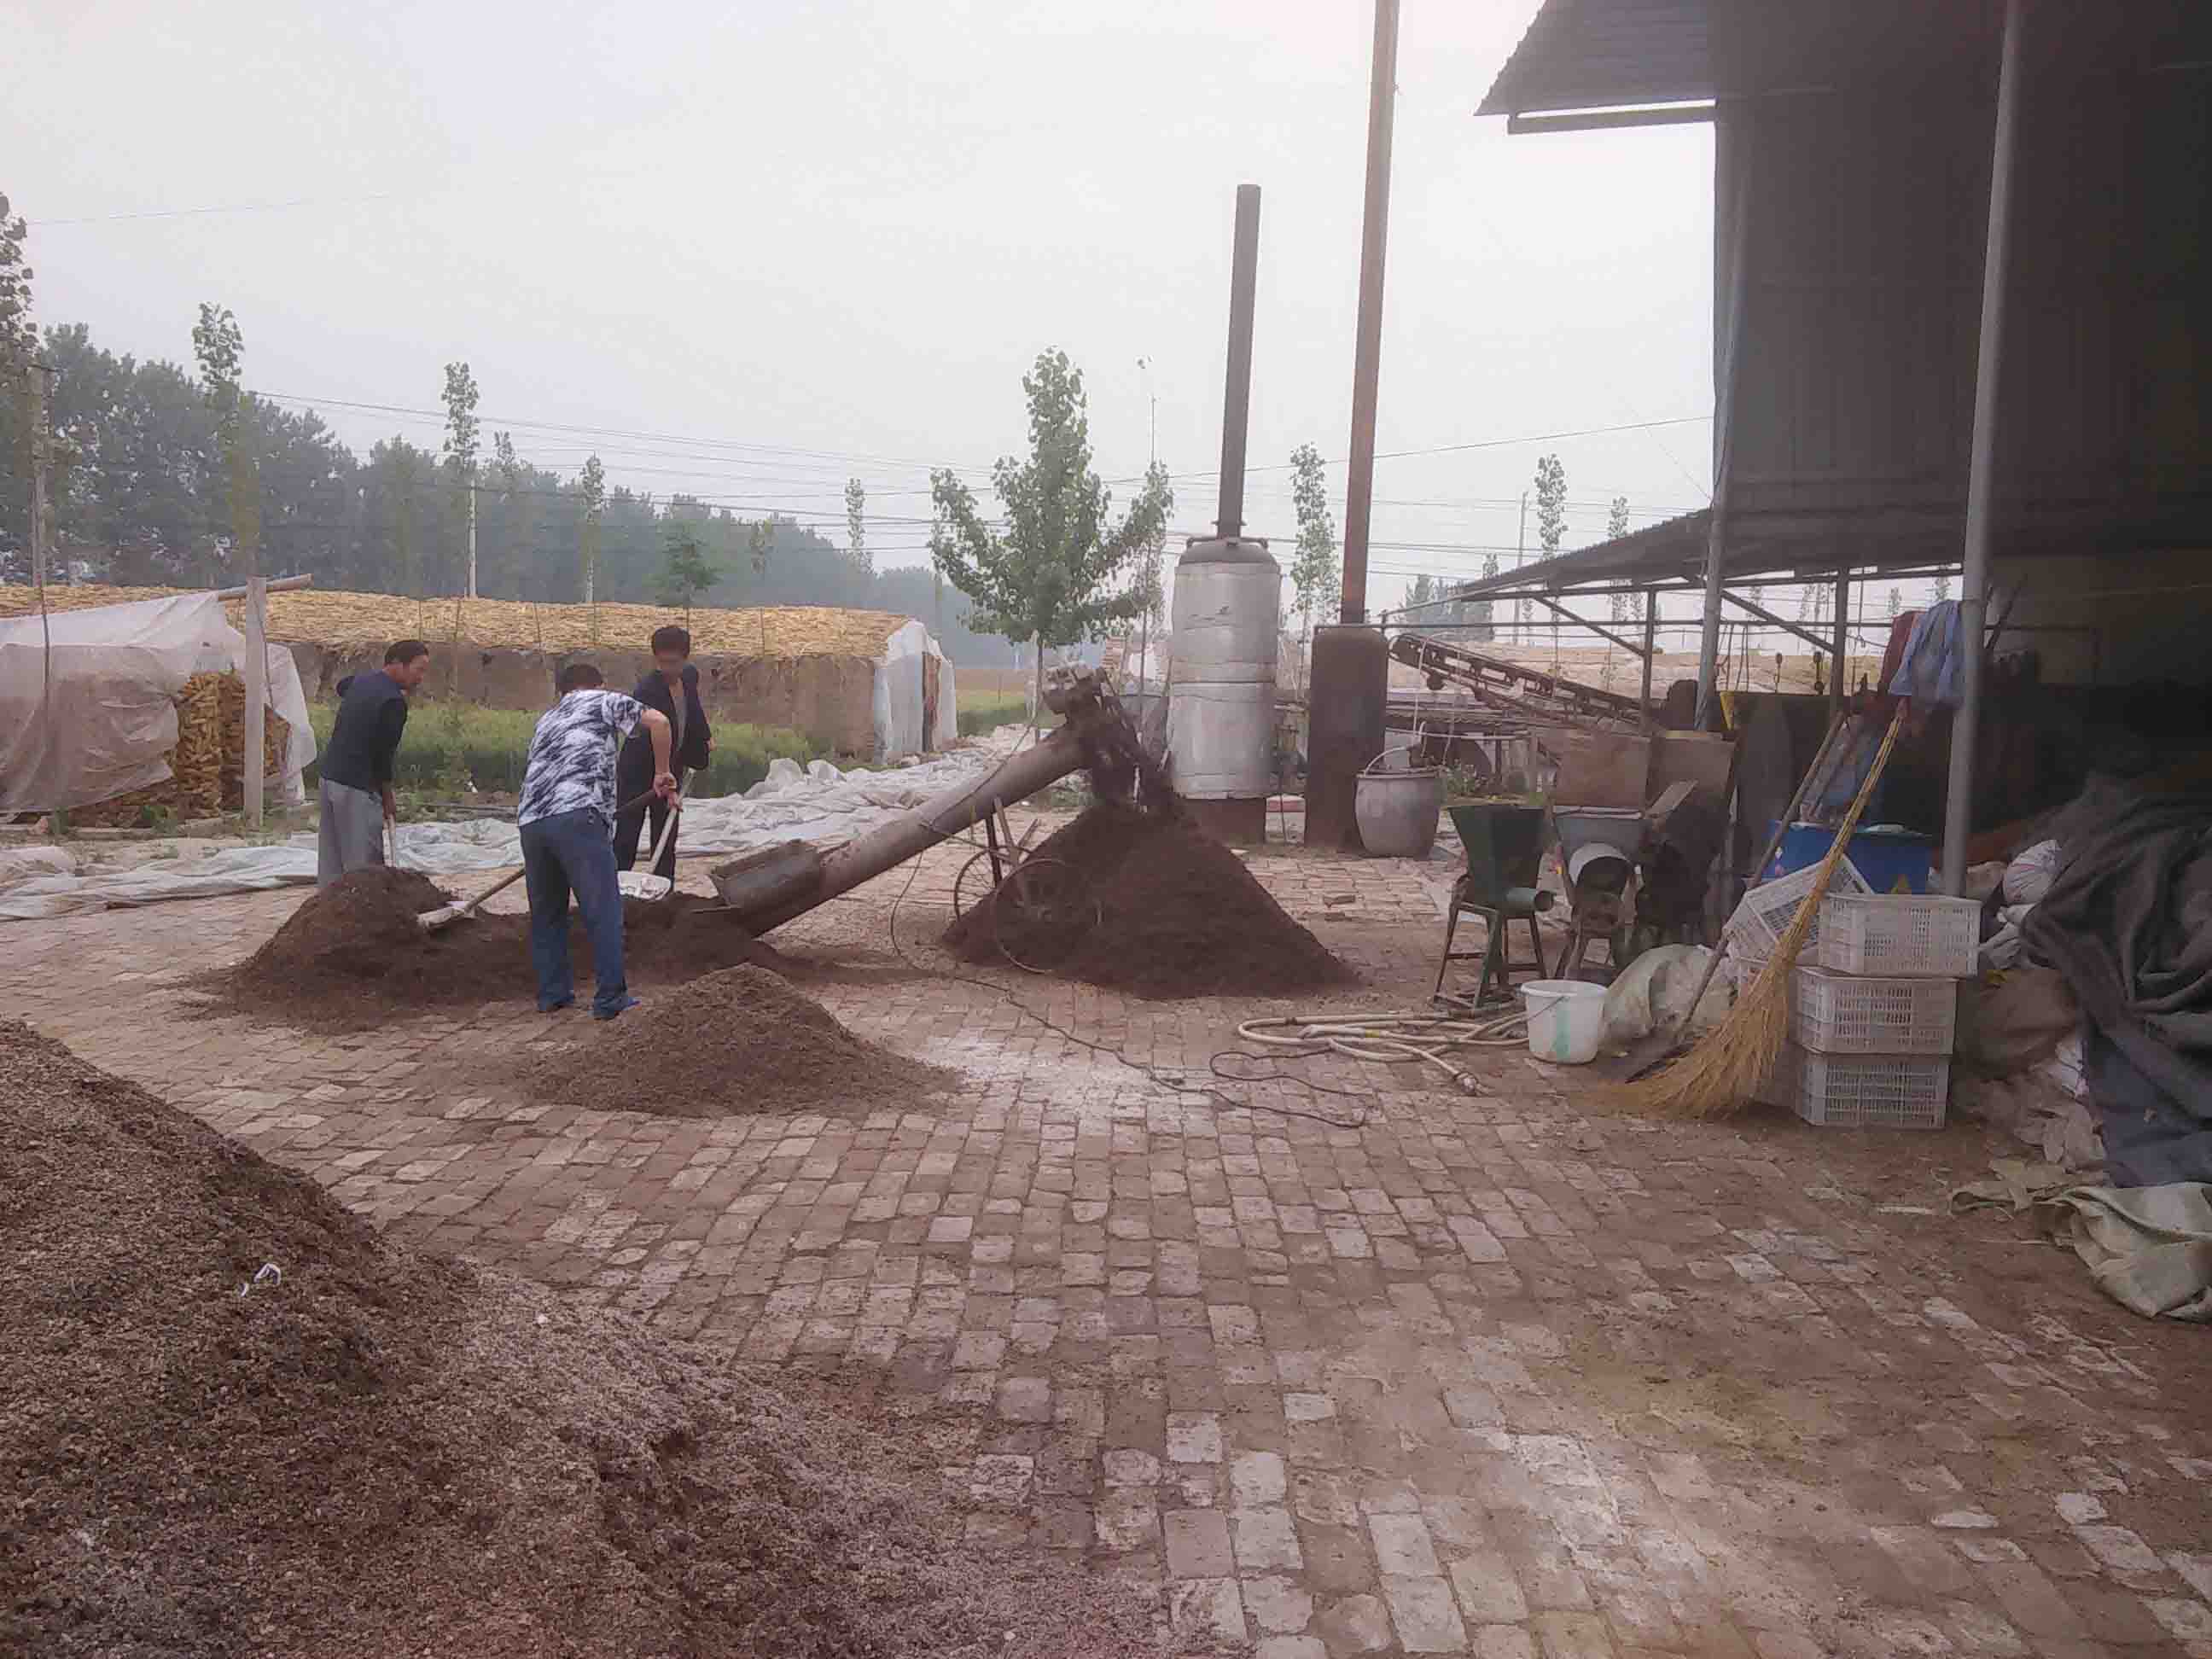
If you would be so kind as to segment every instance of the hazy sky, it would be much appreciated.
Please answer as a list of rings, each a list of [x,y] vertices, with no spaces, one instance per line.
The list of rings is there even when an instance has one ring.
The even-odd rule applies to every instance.
[[[489,427],[512,427],[525,456],[567,472],[596,447],[617,482],[817,518],[842,543],[843,479],[865,478],[879,563],[921,560],[929,464],[980,468],[1025,442],[1019,377],[1039,349],[1063,347],[1085,372],[1098,465],[1109,477],[1142,471],[1156,393],[1158,454],[1178,473],[1218,465],[1233,192],[1247,180],[1264,188],[1251,459],[1248,528],[1288,540],[1293,527],[1283,462],[1305,440],[1336,463],[1346,453],[1372,8],[1352,0],[1127,0],[1113,8],[986,0],[781,5],[113,3],[31,0],[11,27],[9,92],[0,118],[0,185],[30,221],[40,319],[87,323],[110,349],[188,360],[195,303],[216,299],[240,316],[254,389],[312,400],[358,449],[397,430],[434,447],[438,419],[346,410],[337,401],[434,410],[447,360],[473,364]],[[1378,445],[1386,453],[1710,414],[1711,131],[1701,127],[1514,139],[1471,112],[1535,9],[1534,0],[1405,0]],[[1703,421],[1380,463],[1371,605],[1395,602],[1412,574],[1475,574],[1486,548],[1512,549],[1537,455],[1556,447],[1569,471],[1571,546],[1601,535],[1607,497],[1626,492],[1643,521],[1705,503],[1711,428]],[[1211,476],[1181,483],[1175,526],[1203,533],[1214,516]]]

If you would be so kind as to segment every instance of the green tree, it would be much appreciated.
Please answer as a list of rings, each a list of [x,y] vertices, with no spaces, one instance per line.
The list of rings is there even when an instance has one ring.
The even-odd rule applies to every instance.
[[[454,483],[458,514],[465,535],[465,583],[460,591],[469,599],[478,597],[476,488],[480,423],[475,412],[480,394],[467,362],[447,363],[442,397],[448,416],[442,455]]]
[[[496,544],[502,548],[501,567],[494,584],[505,592],[520,592],[522,575],[527,562],[529,496],[525,493],[525,468],[520,462],[509,431],[495,434],[493,470],[499,484],[498,501],[503,533]]]
[[[220,492],[226,500],[228,550],[240,574],[257,574],[260,520],[258,483],[245,403],[239,380],[243,353],[242,332],[231,310],[203,301],[192,335],[195,355],[201,371],[206,400],[216,416],[218,453],[225,488]],[[219,549],[224,538],[219,532],[211,538],[211,550]]]
[[[1413,624],[1418,628],[1425,622],[1439,619],[1437,611],[1418,609],[1429,605],[1440,597],[1438,581],[1430,575],[1425,574],[1416,577],[1407,589],[1406,603],[1408,607],[1416,611]]]
[[[1291,457],[1292,496],[1298,532],[1291,573],[1295,607],[1301,617],[1304,633],[1310,637],[1316,612],[1326,617],[1338,610],[1341,601],[1341,568],[1321,455],[1310,442],[1298,446]]]
[[[1566,474],[1563,465],[1555,453],[1540,458],[1536,466],[1534,483],[1540,546],[1546,559],[1554,556],[1559,551],[1566,527]],[[1532,602],[1523,598],[1516,605],[1517,619],[1525,628],[1532,617]]]
[[[25,263],[27,225],[21,216],[10,217],[9,198],[0,191],[0,377],[12,389],[37,350],[38,339],[31,315],[33,270]]]
[[[687,626],[696,596],[718,583],[721,574],[708,558],[698,520],[685,517],[672,515],[663,521],[661,531],[664,561],[656,595],[660,605],[681,607],[685,611]]]
[[[1951,583],[1948,575],[1936,577],[1933,585],[1935,602],[1941,603],[1946,601],[1950,598]]]
[[[1621,495],[1613,498],[1609,507],[1607,536],[1607,541],[1615,541],[1627,535],[1630,530],[1630,504],[1628,496]],[[1635,614],[1634,596],[1626,592],[1612,595],[1610,610],[1613,619],[1618,621],[1632,620]]]
[[[605,467],[595,453],[587,458],[577,485],[582,509],[579,543],[582,602],[587,605],[595,605],[595,587],[600,550],[601,524],[606,497]]]
[[[864,574],[872,573],[872,560],[866,549],[865,531],[866,489],[860,479],[856,477],[848,478],[844,492],[848,532],[848,556],[856,569]]]
[[[933,472],[932,557],[946,579],[975,603],[975,625],[1042,647],[1069,645],[1140,614],[1145,599],[1132,585],[1114,591],[1114,580],[1164,526],[1173,500],[1164,470],[1156,462],[1148,469],[1145,485],[1118,524],[1110,523],[1111,494],[1092,469],[1083,377],[1062,351],[1041,353],[1022,383],[1029,408],[1031,453],[1026,461],[1003,457],[994,468],[993,483],[1004,511],[1002,526],[985,523],[969,487],[950,469]],[[1041,697],[1043,651],[1037,649],[1036,672]]]
[[[1886,615],[1892,622],[1901,614],[1903,605],[1901,590],[1894,586],[1888,590],[1886,604]]]

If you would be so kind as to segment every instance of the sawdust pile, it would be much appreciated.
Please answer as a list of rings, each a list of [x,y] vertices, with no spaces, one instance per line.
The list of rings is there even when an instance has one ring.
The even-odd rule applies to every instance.
[[[617,1316],[573,1313],[541,1289],[389,1245],[310,1182],[228,1142],[187,1115],[11,1023],[0,1024],[0,1302],[10,1313],[0,1357],[0,1651],[48,1656],[504,1655],[1124,1655],[1154,1652],[1149,1615],[1073,1563],[978,1551],[939,1498],[885,1477],[920,1460],[848,1413],[798,1410],[786,1394],[717,1369]],[[266,1262],[283,1270],[240,1295]]]
[[[766,969],[746,964],[714,973],[655,997],[611,1024],[570,1023],[582,1035],[540,1061],[528,1079],[533,1095],[574,1103],[689,1117],[822,1109],[861,1112],[884,1107],[903,1107],[956,1081],[955,1074],[897,1054],[851,1034],[829,1011]]]
[[[1353,975],[1312,933],[1286,914],[1231,849],[1207,836],[1178,810],[1149,811],[1108,801],[1093,806],[1040,844],[1031,855],[1078,872],[1080,896],[1069,915],[1036,924],[997,896],[973,906],[946,932],[945,941],[965,960],[981,963],[1010,955],[1025,964],[1148,998],[1286,994],[1343,984]]]
[[[242,963],[211,975],[202,986],[234,1011],[324,1028],[358,1030],[407,1010],[535,998],[526,915],[482,913],[430,933],[416,927],[416,915],[456,902],[419,872],[371,866],[311,894],[267,942]],[[625,901],[625,975],[634,988],[675,983],[741,963],[788,968],[778,953],[749,937],[710,901],[675,896],[657,903]],[[578,984],[588,995],[592,957],[578,914],[571,906],[571,957]]]

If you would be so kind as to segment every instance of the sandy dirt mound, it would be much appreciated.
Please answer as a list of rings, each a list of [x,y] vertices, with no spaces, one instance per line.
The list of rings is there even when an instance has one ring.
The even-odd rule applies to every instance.
[[[527,1079],[533,1096],[585,1105],[690,1117],[818,1109],[859,1112],[906,1105],[957,1082],[957,1074],[905,1058],[854,1035],[824,1008],[767,969],[745,964],[716,972],[664,993],[611,1024],[587,1023],[582,1036],[540,1061]]]
[[[526,915],[483,914],[427,934],[415,926],[415,915],[455,902],[422,876],[401,870],[372,866],[310,895],[269,940],[243,963],[209,976],[201,986],[233,1011],[321,1028],[359,1029],[413,1009],[535,999],[536,983],[529,953]],[[674,984],[744,962],[786,969],[791,964],[769,947],[750,938],[712,901],[677,896],[656,903],[625,901],[625,975],[634,988]],[[580,989],[589,996],[592,953],[572,906],[571,959]]]
[[[687,1349],[612,1316],[570,1312],[542,1289],[388,1245],[309,1182],[227,1142],[196,1121],[11,1023],[0,1024],[0,1304],[9,1314],[0,1355],[0,1652],[52,1656],[691,1655],[1139,1654],[1152,1652],[1149,1616],[1071,1565],[976,1552],[936,1496],[883,1477],[915,1463],[872,1427],[818,1409],[803,1416],[782,1392],[698,1364]],[[240,1295],[265,1262],[283,1270]]]
[[[975,904],[948,930],[945,940],[963,959],[978,963],[1012,957],[1061,975],[1156,999],[1201,995],[1270,995],[1343,985],[1353,977],[1349,969],[1278,904],[1231,849],[1204,834],[1177,811],[1150,811],[1108,802],[1093,806],[1040,844],[1031,857],[1053,860],[1081,872],[1085,896],[1076,924],[1043,931],[1028,925],[1013,907],[994,899]]]

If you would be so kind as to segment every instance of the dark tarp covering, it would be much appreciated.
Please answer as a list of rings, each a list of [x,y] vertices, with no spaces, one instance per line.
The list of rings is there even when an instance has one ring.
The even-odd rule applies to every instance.
[[[2084,1047],[2092,1101],[2100,1114],[2115,1178],[2140,1185],[2212,1179],[2212,790],[2166,794],[2114,795],[2081,801],[2068,816],[2060,868],[2047,895],[2029,915],[2023,932],[2030,951],[2065,974],[2093,1029]]]

